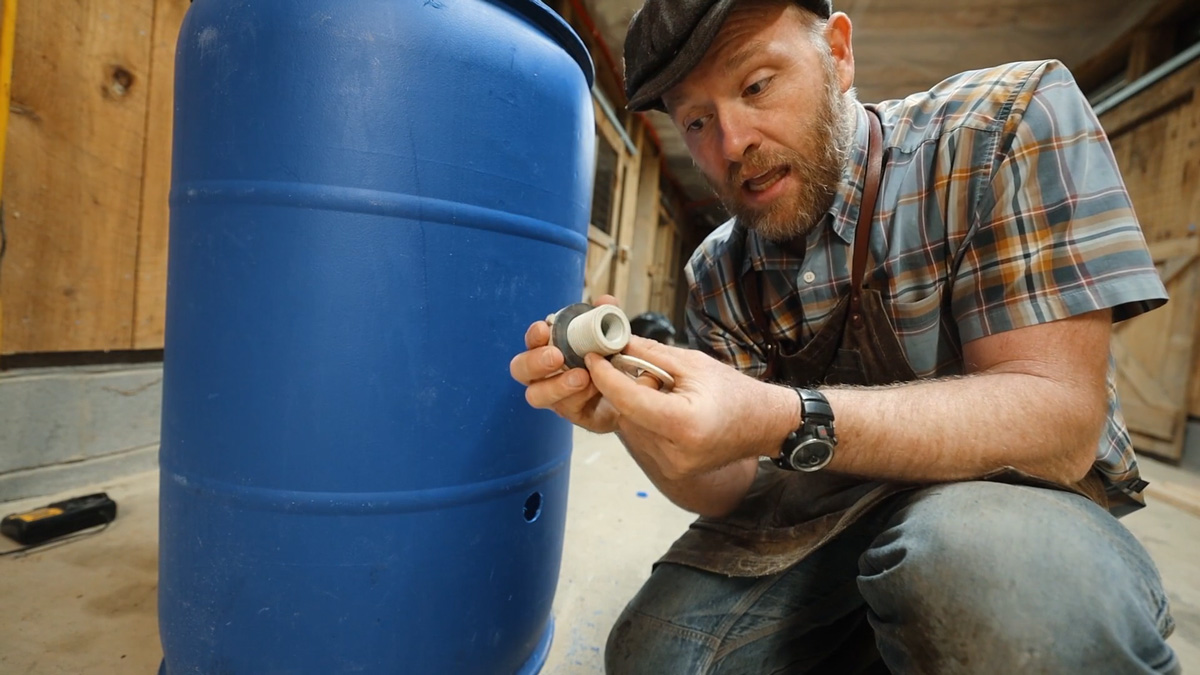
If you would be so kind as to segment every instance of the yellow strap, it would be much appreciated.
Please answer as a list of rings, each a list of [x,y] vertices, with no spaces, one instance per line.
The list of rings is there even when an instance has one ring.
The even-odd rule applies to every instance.
[[[3,204],[3,184],[11,92],[17,12],[18,0],[3,0],[3,16],[0,28],[0,209]],[[3,303],[0,297],[0,354],[2,354],[3,336]]]
[[[18,0],[4,0],[2,26],[0,26],[0,100],[3,104],[0,114],[0,167],[3,167],[7,140],[7,129],[8,125],[14,53],[15,33]],[[0,169],[0,199],[3,195],[3,176],[4,172]]]

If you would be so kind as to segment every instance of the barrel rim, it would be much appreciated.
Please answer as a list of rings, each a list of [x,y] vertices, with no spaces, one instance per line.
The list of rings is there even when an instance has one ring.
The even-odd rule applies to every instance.
[[[581,38],[569,24],[556,12],[539,0],[491,0],[495,3],[507,6],[528,19],[552,38],[566,51],[571,55],[581,68],[590,90],[595,81],[595,69],[593,60]]]

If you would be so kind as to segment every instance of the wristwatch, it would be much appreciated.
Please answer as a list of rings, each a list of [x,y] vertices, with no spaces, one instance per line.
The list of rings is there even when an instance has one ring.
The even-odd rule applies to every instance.
[[[828,465],[833,458],[837,440],[835,430],[833,410],[825,396],[819,392],[811,389],[795,388],[800,398],[802,406],[802,426],[790,434],[782,444],[780,455],[775,461],[782,469],[809,472],[817,471]]]

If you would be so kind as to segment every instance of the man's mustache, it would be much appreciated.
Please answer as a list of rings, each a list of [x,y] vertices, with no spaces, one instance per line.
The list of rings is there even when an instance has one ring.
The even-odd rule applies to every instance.
[[[756,156],[752,161],[731,164],[727,172],[726,183],[728,188],[735,190],[739,189],[743,183],[762,174],[785,166],[794,169],[798,167],[797,158],[793,157],[788,153],[778,152]]]

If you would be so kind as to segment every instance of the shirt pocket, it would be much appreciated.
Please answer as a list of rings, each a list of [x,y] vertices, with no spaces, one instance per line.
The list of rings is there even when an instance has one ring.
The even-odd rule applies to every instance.
[[[949,374],[946,369],[948,363],[961,360],[960,352],[953,334],[953,326],[942,319],[946,315],[942,289],[941,285],[926,297],[911,301],[889,303],[886,309],[893,328],[913,370],[919,378]]]

